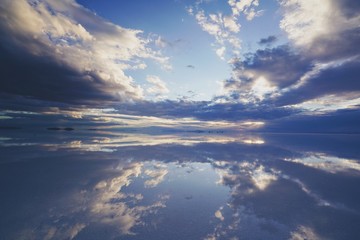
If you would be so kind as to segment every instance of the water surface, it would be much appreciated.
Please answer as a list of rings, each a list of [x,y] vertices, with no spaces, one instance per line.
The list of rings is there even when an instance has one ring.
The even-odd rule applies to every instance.
[[[0,239],[205,239],[360,239],[360,139],[359,135],[283,134],[249,134],[213,132],[164,134],[119,133],[96,131],[41,131],[34,133],[17,130],[2,130],[0,138],[0,187],[2,192],[0,202]]]

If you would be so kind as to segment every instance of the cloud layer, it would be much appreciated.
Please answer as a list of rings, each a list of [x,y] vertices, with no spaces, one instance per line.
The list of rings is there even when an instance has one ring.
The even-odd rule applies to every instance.
[[[142,69],[146,67],[145,59],[151,59],[166,66],[168,59],[148,47],[149,40],[141,37],[141,31],[123,28],[104,20],[72,0],[58,2],[52,0],[12,1],[5,0],[0,5],[1,56],[4,72],[0,81],[2,93],[15,94],[46,100],[53,100],[63,102],[94,102],[103,100],[129,101],[143,98],[143,89],[124,71],[132,69]]]
[[[279,27],[286,33],[290,41],[288,44],[271,48],[266,44],[277,40],[274,36],[260,40],[258,44],[264,44],[267,48],[258,50],[253,53],[249,53],[244,59],[233,59],[233,77],[223,82],[223,89],[226,100],[238,101],[243,103],[250,102],[254,103],[259,102],[275,104],[275,106],[287,106],[301,103],[315,99],[327,99],[329,105],[331,101],[330,96],[337,96],[338,100],[358,99],[360,95],[360,87],[358,79],[360,66],[360,53],[358,49],[353,47],[360,44],[360,29],[358,25],[360,14],[353,10],[359,7],[354,1],[347,1],[343,3],[329,0],[316,2],[317,8],[312,1],[304,0],[295,0],[293,1],[279,1],[283,14]]]

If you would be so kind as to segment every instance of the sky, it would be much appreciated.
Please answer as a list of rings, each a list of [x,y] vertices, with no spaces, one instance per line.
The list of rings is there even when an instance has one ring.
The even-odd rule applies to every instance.
[[[64,0],[0,0],[0,126],[23,124],[32,119],[51,121],[97,121],[94,115],[106,118],[109,112],[121,119],[123,114],[144,118],[175,119],[183,121],[225,121],[229,123],[244,121],[262,121],[269,131],[302,131],[359,132],[360,102],[360,3],[356,0],[321,0],[317,1],[303,0],[155,0],[150,2],[143,0],[126,1]]]

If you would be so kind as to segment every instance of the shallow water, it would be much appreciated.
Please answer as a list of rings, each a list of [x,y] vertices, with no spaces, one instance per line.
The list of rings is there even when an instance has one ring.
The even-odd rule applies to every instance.
[[[360,135],[257,134],[197,133],[157,134],[121,133],[94,131],[41,131],[33,133],[16,130],[3,130],[0,135],[0,186],[1,190],[0,207],[0,239],[188,239],[360,239]]]

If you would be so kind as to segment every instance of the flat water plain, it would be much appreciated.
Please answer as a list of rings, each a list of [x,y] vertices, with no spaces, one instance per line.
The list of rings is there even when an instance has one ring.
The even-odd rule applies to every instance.
[[[0,140],[0,187],[1,191],[0,206],[0,239],[149,239],[304,239],[360,239],[360,135],[309,134],[201,133],[143,134],[137,132],[117,133],[102,131],[47,131],[32,133],[19,130],[2,130]]]

